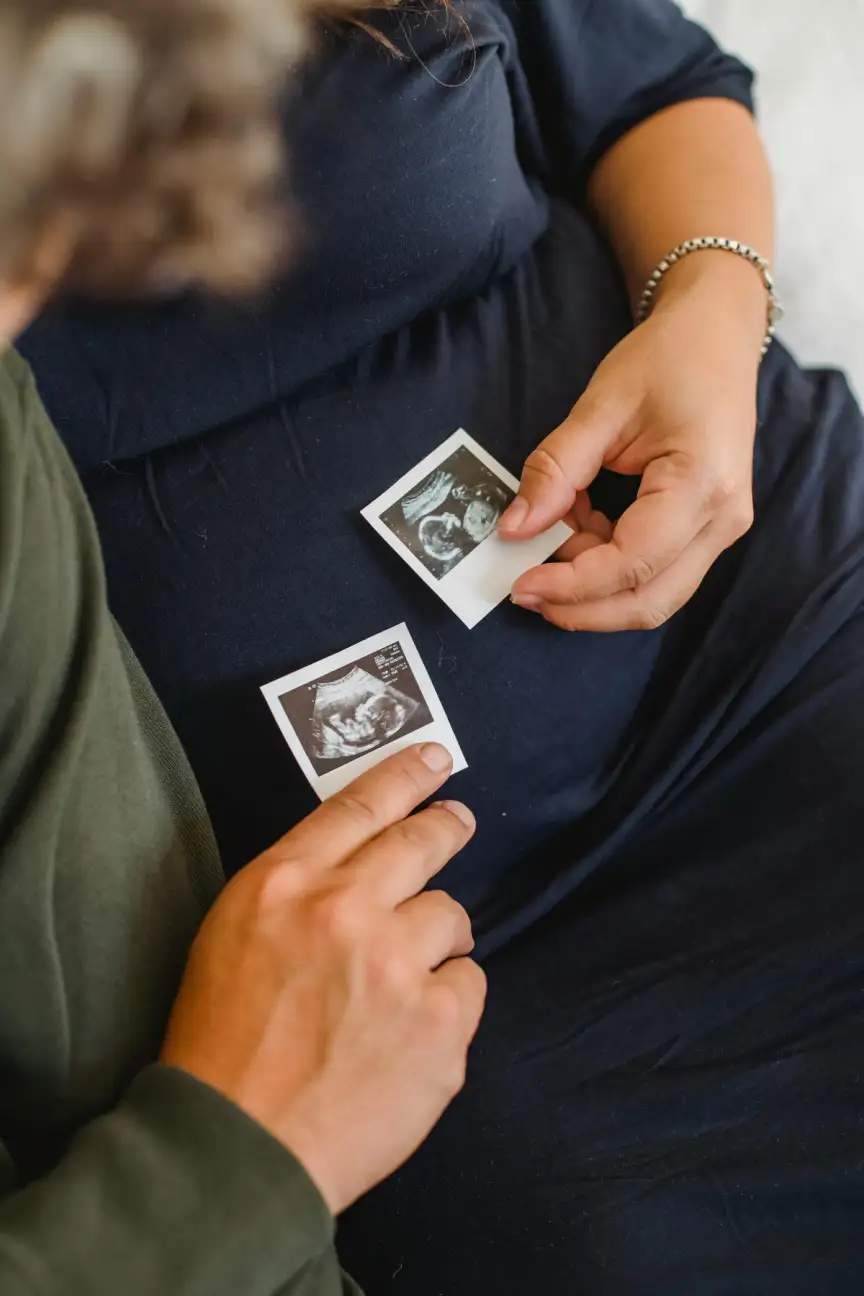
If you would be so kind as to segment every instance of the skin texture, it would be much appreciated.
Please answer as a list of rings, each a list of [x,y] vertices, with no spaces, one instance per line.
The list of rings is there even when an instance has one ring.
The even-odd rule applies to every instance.
[[[468,956],[474,944],[468,914],[444,892],[422,889],[474,833],[474,817],[459,803],[444,802],[410,815],[448,776],[452,763],[444,749],[432,744],[394,756],[325,804],[233,880],[208,917],[194,945],[162,1053],[162,1061],[181,1068],[223,1093],[271,1132],[301,1160],[335,1215],[388,1175],[418,1147],[464,1082],[467,1050],[477,1028],[485,1000],[485,976]]]
[[[6,350],[18,334],[24,331],[36,314],[36,299],[30,289],[0,289],[0,352]]]
[[[651,316],[608,356],[571,414],[526,461],[519,496],[500,522],[504,539],[525,539],[566,518],[576,533],[551,564],[527,572],[513,587],[513,601],[567,630],[605,631],[656,628],[689,600],[720,553],[743,535],[752,523],[752,473],[758,372],[767,319],[766,290],[755,268],[727,252],[703,252],[677,263],[662,282]],[[698,235],[717,234],[750,244],[770,259],[773,253],[773,200],[768,165],[751,116],[738,105],[718,99],[679,105],[648,120],[624,137],[599,163],[590,186],[591,201],[619,257],[635,302],[655,265],[677,244]],[[643,477],[638,499],[615,525],[591,508],[586,490],[602,467]]]

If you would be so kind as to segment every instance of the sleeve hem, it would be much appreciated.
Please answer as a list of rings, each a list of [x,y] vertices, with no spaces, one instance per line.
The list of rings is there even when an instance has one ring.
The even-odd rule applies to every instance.
[[[140,1074],[130,1087],[123,1105],[155,1128],[161,1126],[177,1170],[187,1172],[193,1192],[211,1200],[221,1216],[227,1210],[246,1227],[252,1224],[263,1233],[272,1226],[282,1250],[287,1235],[302,1236],[305,1260],[312,1259],[333,1244],[335,1225],[329,1208],[302,1164],[267,1130],[219,1092],[180,1069],[156,1063]]]
[[[747,73],[737,72],[706,85],[701,85],[690,88],[677,86],[664,96],[652,94],[650,105],[646,104],[641,110],[637,104],[626,116],[619,118],[609,130],[601,134],[586,157],[585,174],[587,179],[604,155],[633,129],[669,108],[685,103],[708,99],[719,99],[738,103],[755,116],[756,108],[753,92],[753,76]]]

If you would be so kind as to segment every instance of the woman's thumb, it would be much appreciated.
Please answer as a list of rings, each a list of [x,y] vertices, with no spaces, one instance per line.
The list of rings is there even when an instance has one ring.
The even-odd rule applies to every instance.
[[[573,506],[578,493],[587,489],[596,477],[603,462],[607,440],[606,429],[599,420],[582,410],[580,401],[566,421],[549,435],[528,458],[524,466],[518,495],[500,519],[499,530],[503,539],[527,539],[539,534],[567,516]]]

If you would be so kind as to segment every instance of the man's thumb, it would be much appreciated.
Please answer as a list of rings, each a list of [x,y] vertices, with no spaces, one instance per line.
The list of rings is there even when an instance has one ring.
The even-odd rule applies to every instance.
[[[590,486],[602,466],[606,444],[606,431],[599,420],[582,411],[579,403],[565,422],[549,435],[525,462],[518,495],[500,519],[499,529],[503,539],[527,539],[539,534],[567,516],[575,502],[577,494]]]

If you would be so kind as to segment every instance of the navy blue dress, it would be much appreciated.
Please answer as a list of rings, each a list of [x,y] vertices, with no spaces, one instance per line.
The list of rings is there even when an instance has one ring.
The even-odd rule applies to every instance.
[[[257,691],[261,683],[407,620],[470,763],[449,788],[477,811],[479,834],[443,880],[472,910],[490,980],[489,1010],[473,1053],[468,1088],[408,1167],[348,1214],[339,1227],[342,1260],[369,1292],[438,1296],[582,1293],[637,1296],[852,1296],[864,1283],[864,790],[864,424],[842,376],[802,373],[779,346],[762,367],[754,530],[718,562],[693,602],[654,634],[567,635],[506,604],[469,632],[358,517],[361,508],[461,425],[514,471],[579,397],[597,364],[632,325],[616,264],[584,210],[584,183],[597,157],[636,122],[673,102],[714,95],[749,103],[750,73],[663,0],[471,0],[466,29],[441,14],[387,13],[379,21],[407,57],[396,60],[362,36],[328,33],[286,110],[300,242],[294,267],[264,303],[229,310],[190,296],[137,311],[67,304],[44,316],[22,347],[85,481],[102,534],[114,610],[164,700],[198,773],[229,868],[237,868],[316,804]],[[635,481],[608,477],[597,483],[598,503],[617,513],[635,496]]]

